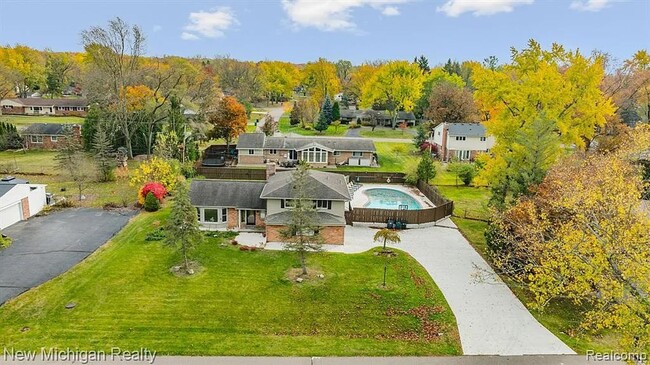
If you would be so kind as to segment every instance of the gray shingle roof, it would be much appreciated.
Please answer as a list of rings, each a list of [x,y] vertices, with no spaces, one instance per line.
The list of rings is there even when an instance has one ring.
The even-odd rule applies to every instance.
[[[196,206],[232,207],[246,209],[265,209],[265,202],[260,197],[266,182],[261,181],[247,181],[225,180],[192,180],[190,187],[190,195],[191,203]]]
[[[307,194],[309,199],[336,200],[349,201],[351,199],[345,176],[340,174],[325,172],[314,170],[309,170],[308,182],[307,183],[308,189]],[[263,190],[261,196],[264,199],[290,199],[294,197],[292,178],[292,171],[285,171],[277,173],[269,178],[266,185]]]
[[[267,137],[262,133],[245,133],[240,136],[237,145],[237,149],[287,149],[289,150],[300,149],[311,144],[316,143],[333,150],[338,151],[351,151],[374,152],[376,151],[373,141],[365,138],[335,137],[295,137],[277,136]]]
[[[20,179],[21,178],[16,178],[12,176],[7,176],[0,179],[0,185],[7,185],[24,184],[28,184],[29,182],[28,180]]]
[[[486,137],[486,130],[483,124],[477,123],[448,123],[448,134],[451,136],[481,137]]]
[[[398,111],[397,114],[397,119],[400,120],[414,120],[416,119],[413,113],[411,112],[402,111]]]
[[[87,107],[89,102],[85,99],[60,99],[38,98],[15,98],[10,100],[19,103],[25,106],[43,106],[47,107],[54,106],[82,107]]]
[[[46,123],[35,123],[28,126],[28,127],[21,131],[21,135],[65,135],[67,127],[71,132],[72,125],[68,124]]]
[[[312,213],[316,215],[312,220],[319,226],[346,225],[344,217],[337,216],[333,214],[326,212],[317,211]],[[266,216],[265,221],[266,225],[283,225],[288,224],[291,220],[291,211],[284,211],[282,212]]]
[[[11,190],[15,185],[16,184],[0,184],[0,197],[1,197]]]

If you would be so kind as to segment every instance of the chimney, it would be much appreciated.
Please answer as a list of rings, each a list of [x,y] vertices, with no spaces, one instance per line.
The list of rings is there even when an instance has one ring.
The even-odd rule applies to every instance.
[[[77,124],[74,124],[72,127],[72,133],[75,138],[80,139],[81,137],[81,125]]]
[[[267,180],[276,173],[276,165],[274,162],[270,162],[266,164],[266,178]]]

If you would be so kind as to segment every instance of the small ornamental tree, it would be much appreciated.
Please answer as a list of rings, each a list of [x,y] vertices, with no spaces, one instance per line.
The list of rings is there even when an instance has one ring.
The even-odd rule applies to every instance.
[[[148,212],[154,212],[159,210],[160,208],[160,201],[156,198],[152,192],[149,192],[146,196],[145,198],[143,208]]]
[[[380,230],[375,234],[373,238],[374,242],[383,242],[383,252],[386,252],[386,243],[396,244],[402,242],[398,232],[385,228]],[[385,287],[386,285],[387,266],[387,262],[385,260],[384,265],[383,278],[383,282],[382,286]]]
[[[293,107],[290,112],[289,119],[290,125],[296,125],[300,123],[301,119],[301,112],[300,108],[301,108],[300,104],[294,101]]]
[[[426,131],[424,126],[420,124],[420,125],[417,126],[416,130],[416,134],[413,139],[413,141],[416,147],[421,148],[422,144],[426,143],[428,138],[427,131]]]
[[[469,186],[472,182],[474,178],[477,174],[477,170],[474,164],[463,164],[461,165],[460,165],[456,172],[458,176],[465,186]]]
[[[167,222],[166,229],[167,233],[165,241],[168,244],[180,249],[183,259],[183,269],[189,274],[193,273],[190,267],[189,255],[192,248],[201,242],[203,237],[199,228],[196,212],[196,208],[191,204],[188,185],[185,181],[179,181],[176,188],[170,214]]]
[[[261,128],[262,132],[267,136],[271,136],[277,131],[278,127],[278,122],[269,114],[267,114],[264,119],[264,123]]]
[[[155,181],[159,182],[169,191],[173,190],[178,174],[178,168],[169,161],[159,157],[155,156],[146,161],[142,162],[138,168],[134,172],[130,179],[130,184],[133,186],[143,185],[149,182]]]
[[[157,182],[149,182],[144,185],[141,188],[138,195],[138,201],[140,204],[144,204],[146,196],[151,192],[155,198],[160,202],[162,202],[163,198],[167,195],[167,191],[165,187],[161,183]]]

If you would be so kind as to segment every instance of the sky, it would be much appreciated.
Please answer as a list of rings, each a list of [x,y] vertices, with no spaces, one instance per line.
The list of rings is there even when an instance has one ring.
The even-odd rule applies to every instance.
[[[301,64],[324,57],[330,60],[347,59],[356,64],[371,60],[404,59],[410,60],[419,55],[427,56],[431,65],[443,64],[447,59],[480,61],[489,56],[497,56],[502,63],[509,61],[511,46],[521,50],[532,37],[548,49],[553,42],[587,53],[596,50],[607,52],[619,61],[629,58],[636,50],[650,48],[650,0],[256,0],[252,1],[164,0],[84,0],[0,0],[0,45],[24,44],[39,49],[47,48],[56,51],[82,51],[80,32],[92,26],[104,26],[110,18],[120,17],[128,23],[140,26],[146,36],[146,54],[153,56],[169,55],[214,57],[227,55],[242,60],[282,60]]]

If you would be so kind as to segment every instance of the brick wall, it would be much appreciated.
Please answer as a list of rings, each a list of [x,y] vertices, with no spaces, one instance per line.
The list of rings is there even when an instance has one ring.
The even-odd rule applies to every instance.
[[[344,234],[345,226],[328,226],[326,227],[321,227],[320,234],[325,244],[335,244],[340,245],[344,244]],[[272,242],[283,242],[280,232],[286,226],[266,226],[266,237],[267,241]]]
[[[238,164],[241,165],[260,165],[264,164],[264,156],[262,155],[244,155],[240,154],[238,157]]]
[[[30,216],[29,201],[27,197],[21,199],[22,211],[22,219],[25,220],[29,218]]]
[[[227,208],[227,228],[230,229],[234,229],[238,228],[239,220],[239,216],[238,211],[234,208]]]
[[[18,107],[14,106],[13,108],[4,108],[4,106],[1,110],[1,114],[6,115],[22,115],[26,112],[25,111],[24,107]]]
[[[258,210],[256,210],[255,215],[255,226],[258,227],[263,227],[265,226],[265,222],[264,221],[261,217],[260,215],[260,211]]]

